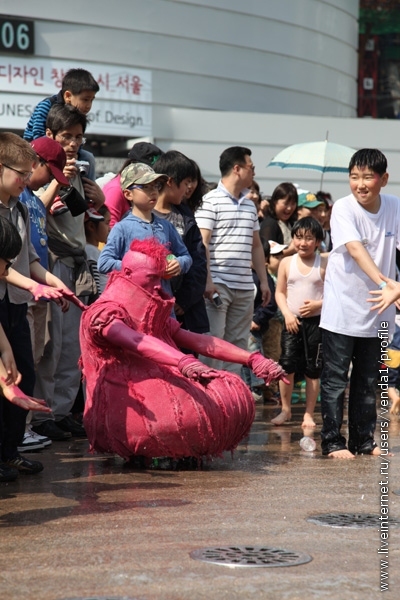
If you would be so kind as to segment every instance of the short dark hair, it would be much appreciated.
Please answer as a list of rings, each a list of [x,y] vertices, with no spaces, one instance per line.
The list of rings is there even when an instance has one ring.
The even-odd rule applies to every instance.
[[[98,92],[100,88],[97,82],[89,71],[81,68],[74,68],[69,70],[68,70],[62,80],[62,84],[61,91],[63,95],[68,91],[74,95],[78,95],[86,91]]]
[[[220,156],[219,163],[220,172],[222,177],[228,175],[236,164],[243,165],[246,163],[246,156],[251,156],[252,153],[251,150],[245,147],[237,146],[233,146],[235,147],[230,147],[224,150]]]
[[[17,229],[9,220],[4,217],[0,217],[0,257],[4,260],[10,259],[14,259],[20,252],[22,248],[22,241],[19,233]]]
[[[203,197],[208,191],[206,183],[201,174],[200,169],[198,165],[193,159],[189,159],[192,163],[195,175],[192,179],[197,181],[197,185],[191,195],[188,199],[184,199],[183,201],[192,211],[194,214],[202,205],[203,201]]]
[[[175,150],[169,150],[160,156],[153,166],[154,171],[159,174],[165,174],[172,179],[178,187],[185,178],[196,179],[196,170],[191,160],[182,153]]]
[[[82,125],[82,131],[84,134],[87,124],[87,116],[84,114],[75,107],[67,104],[54,104],[48,114],[46,122],[46,127],[52,131],[53,137],[62,130],[80,124]]]
[[[349,167],[349,175],[354,167],[363,168],[367,168],[380,175],[381,176],[387,172],[387,160],[384,154],[378,149],[373,149],[365,148],[359,150],[355,152],[350,160]]]
[[[324,232],[322,227],[318,221],[312,217],[304,217],[296,221],[292,228],[291,233],[292,239],[299,231],[309,232],[315,237],[316,241],[323,241],[324,237]]]
[[[331,194],[326,192],[321,191],[317,191],[315,195],[317,199],[323,201],[327,210],[329,210],[333,207],[333,202]]]
[[[288,182],[283,182],[277,186],[274,190],[270,199],[269,198],[268,214],[276,219],[275,207],[278,200],[288,197],[287,198],[291,201],[295,202],[297,207],[298,199],[298,195],[296,187],[292,183]],[[295,222],[296,218],[296,209],[293,214],[287,222],[291,225]]]

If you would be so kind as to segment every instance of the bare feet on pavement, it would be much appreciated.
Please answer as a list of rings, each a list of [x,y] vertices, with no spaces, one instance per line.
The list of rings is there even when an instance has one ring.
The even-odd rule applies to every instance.
[[[310,414],[306,412],[304,415],[303,420],[301,427],[304,428],[315,428],[316,426],[315,422],[314,422],[313,418]]]
[[[283,410],[282,410],[280,414],[279,415],[270,421],[275,425],[281,425],[286,422],[290,421],[291,417],[291,414]]]
[[[334,451],[328,454],[329,459],[330,458],[339,459],[354,459],[355,457],[350,451],[346,449],[344,449],[340,450]]]
[[[379,446],[376,446],[371,453],[368,454],[374,456],[379,456],[382,454],[381,449]],[[385,455],[387,456],[391,456],[395,455],[391,452],[389,452]]]

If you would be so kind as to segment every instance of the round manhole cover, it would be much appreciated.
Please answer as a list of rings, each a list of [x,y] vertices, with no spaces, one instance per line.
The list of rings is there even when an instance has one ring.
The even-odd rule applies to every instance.
[[[307,521],[320,525],[338,528],[356,528],[381,527],[382,521],[379,515],[360,513],[327,513],[325,514],[314,515],[307,518]],[[400,524],[398,520],[390,517],[388,517],[387,521],[388,525],[397,526]]]
[[[307,563],[313,558],[309,555],[290,550],[278,548],[261,546],[229,546],[227,547],[216,547],[199,549],[191,552],[190,555],[193,559],[231,567],[283,567],[294,566]]]

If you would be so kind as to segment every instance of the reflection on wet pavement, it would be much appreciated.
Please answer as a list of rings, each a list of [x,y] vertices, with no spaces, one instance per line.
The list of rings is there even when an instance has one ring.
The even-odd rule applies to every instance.
[[[4,565],[0,582],[0,597],[14,600],[60,600],[64,598],[115,597],[139,597],[145,600],[166,599],[294,599],[314,598],[354,600],[379,597],[378,580],[379,533],[376,529],[344,531],[318,527],[305,519],[316,513],[355,512],[378,514],[380,510],[379,493],[380,458],[359,456],[353,461],[335,461],[321,456],[319,445],[320,417],[317,413],[317,429],[304,432],[300,426],[304,405],[295,404],[291,423],[276,427],[269,422],[279,409],[272,405],[257,405],[256,418],[250,433],[234,453],[205,462],[201,470],[183,471],[144,470],[127,468],[119,457],[89,454],[87,440],[56,442],[49,449],[31,456],[43,461],[46,469],[37,476],[21,476],[17,482],[0,485],[0,522]],[[190,560],[190,553],[200,547],[233,545],[282,547],[313,556],[312,562],[287,569],[262,569],[229,570],[225,567]],[[389,426],[393,454],[390,465],[390,490],[399,490],[400,421],[396,418]],[[399,530],[390,531],[392,570],[390,574],[393,590],[399,575],[395,566],[400,557]],[[316,452],[301,451],[299,442],[305,433],[317,441]],[[390,512],[393,517],[400,518],[399,495],[390,493]]]

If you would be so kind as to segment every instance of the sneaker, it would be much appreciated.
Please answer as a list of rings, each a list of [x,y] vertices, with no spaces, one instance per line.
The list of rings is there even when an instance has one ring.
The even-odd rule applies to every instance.
[[[252,388],[251,391],[253,398],[255,402],[260,402],[264,397],[262,391],[258,388]]]
[[[61,429],[65,432],[69,432],[73,437],[87,437],[84,427],[70,416],[67,416],[60,420],[56,422],[57,427]]]
[[[51,206],[49,210],[50,214],[54,216],[58,216],[63,214],[69,211],[69,210],[66,204],[58,197],[54,201]]]
[[[35,474],[41,472],[43,469],[43,464],[38,461],[31,461],[19,455],[12,459],[6,461],[7,466],[12,467],[16,469],[21,472],[29,474]]]
[[[27,432],[35,439],[45,447],[45,448],[51,445],[52,443],[51,439],[48,437],[37,433],[32,430],[31,427],[27,427]]]
[[[26,430],[21,446],[18,446],[18,452],[32,452],[44,449],[45,445],[36,438],[34,433]]]
[[[66,440],[71,438],[71,433],[60,429],[54,421],[49,419],[39,424],[32,426],[32,430],[36,433],[43,436],[55,441],[61,441]]]
[[[13,481],[17,478],[19,474],[17,469],[9,466],[8,465],[4,463],[0,463],[0,482],[9,482]]]

